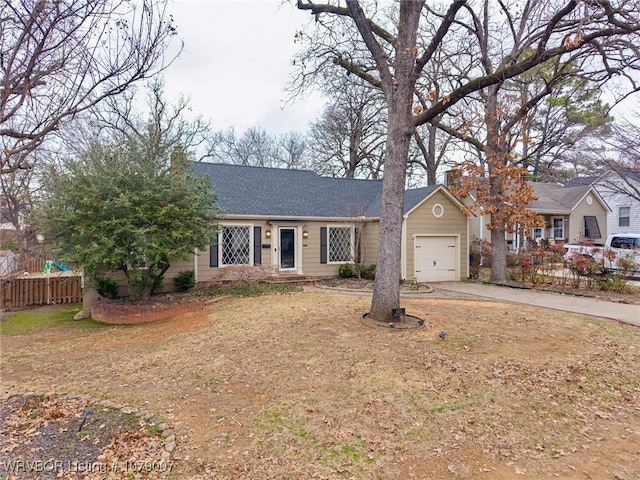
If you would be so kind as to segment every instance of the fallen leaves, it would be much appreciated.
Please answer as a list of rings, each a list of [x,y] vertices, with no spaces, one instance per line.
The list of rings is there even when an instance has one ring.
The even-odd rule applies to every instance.
[[[21,479],[42,478],[43,473],[49,472],[62,479],[110,480],[138,478],[138,473],[143,473],[146,479],[156,479],[170,467],[166,462],[161,466],[161,455],[164,443],[162,437],[150,433],[148,424],[135,416],[112,408],[93,405],[88,399],[52,394],[48,395],[17,395],[4,400],[0,406],[3,420],[0,424],[0,453],[9,454],[8,460],[0,464],[0,476],[7,474],[9,479],[19,473]]]
[[[287,479],[388,478],[385,472],[394,472],[395,478],[472,478],[502,469],[528,478],[564,476],[588,470],[592,478],[605,478],[615,462],[621,462],[640,438],[640,400],[637,367],[640,361],[640,339],[636,330],[580,317],[491,302],[434,299],[406,300],[407,310],[429,321],[419,333],[389,332],[366,328],[360,320],[369,300],[356,297],[302,295],[234,300],[206,312],[209,317],[180,330],[181,319],[154,327],[109,330],[116,349],[89,348],[98,332],[85,332],[75,337],[73,355],[57,359],[55,370],[45,369],[31,377],[44,391],[55,377],[59,388],[97,391],[114,398],[126,395],[170,415],[178,437],[176,478],[202,479],[271,478]],[[99,443],[105,461],[116,457],[144,463],[144,439],[131,435]],[[14,343],[14,368],[32,372],[31,364],[42,366],[45,356],[30,350],[23,358]],[[55,348],[70,344],[68,332],[47,339]],[[83,447],[97,438],[95,434],[77,443]],[[448,333],[446,343],[436,336],[444,328]],[[40,414],[28,421],[45,422]],[[24,410],[26,418],[38,409]]]

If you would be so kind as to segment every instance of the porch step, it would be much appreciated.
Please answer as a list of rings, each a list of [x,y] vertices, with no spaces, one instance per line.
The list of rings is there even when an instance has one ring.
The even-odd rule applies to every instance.
[[[276,276],[263,280],[267,283],[272,284],[301,284],[299,285],[312,284],[316,280],[315,278],[297,275],[293,275],[289,276]]]

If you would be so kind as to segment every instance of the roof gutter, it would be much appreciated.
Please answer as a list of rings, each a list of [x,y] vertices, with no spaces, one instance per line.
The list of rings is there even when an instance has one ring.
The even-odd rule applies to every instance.
[[[267,223],[277,222],[302,223],[311,221],[326,222],[332,222],[341,221],[346,222],[379,220],[379,217],[364,217],[360,216],[346,217],[322,217],[304,216],[294,217],[290,216],[256,215],[225,215],[221,220],[233,219],[240,220],[262,220]]]

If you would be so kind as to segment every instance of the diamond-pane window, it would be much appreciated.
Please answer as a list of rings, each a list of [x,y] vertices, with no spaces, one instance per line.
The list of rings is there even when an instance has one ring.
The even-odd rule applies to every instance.
[[[221,253],[221,265],[246,265],[250,264],[250,254],[251,250],[250,237],[250,226],[227,226],[222,230]]]
[[[352,235],[352,228],[348,227],[328,227],[328,262],[350,262],[353,260]]]

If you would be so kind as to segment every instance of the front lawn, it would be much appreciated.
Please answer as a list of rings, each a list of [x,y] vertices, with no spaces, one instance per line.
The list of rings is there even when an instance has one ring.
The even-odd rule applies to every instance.
[[[59,320],[21,330],[12,323],[22,321],[18,315],[2,323],[2,390],[77,392],[132,405],[159,414],[176,434],[177,442],[171,479],[299,479],[304,478],[419,479],[614,478],[640,480],[640,329],[566,313],[491,302],[454,299],[405,299],[407,312],[425,319],[426,328],[404,332],[367,326],[361,321],[370,301],[363,297],[301,293],[289,293],[243,298],[227,298],[201,312],[184,314],[170,320],[143,325],[96,327],[86,321]],[[448,331],[444,341],[437,334]]]

